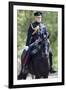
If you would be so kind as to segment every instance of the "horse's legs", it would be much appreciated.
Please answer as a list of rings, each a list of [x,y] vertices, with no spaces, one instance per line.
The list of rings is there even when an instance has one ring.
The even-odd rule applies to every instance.
[[[39,79],[39,77],[37,76],[35,76],[35,79]]]
[[[42,77],[40,75],[36,75],[35,78],[36,79],[40,79]]]
[[[32,79],[35,79],[35,77],[36,76],[32,75]]]
[[[26,79],[27,75],[28,74],[24,74],[21,72],[18,76],[18,80],[25,79]]]
[[[48,74],[46,75],[44,75],[43,78],[48,78]]]
[[[28,74],[24,74],[22,78],[22,79],[26,79],[27,75]]]

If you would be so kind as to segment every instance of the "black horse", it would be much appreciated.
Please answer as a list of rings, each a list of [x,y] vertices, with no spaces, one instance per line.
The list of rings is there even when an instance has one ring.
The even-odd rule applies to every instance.
[[[35,47],[39,50],[38,51],[36,54],[32,54],[31,58],[30,59],[29,65],[28,66],[29,72],[33,75],[35,75],[35,78],[39,78],[43,77],[44,78],[48,78],[49,70],[49,65],[48,61],[49,55],[49,46],[47,40],[44,40],[40,42],[38,46],[39,47]],[[35,50],[35,49],[34,48],[34,50]]]
[[[30,52],[27,56],[24,49],[24,52],[23,50],[24,56],[23,54],[21,55],[22,69],[19,75],[18,74],[18,79],[26,79],[28,73],[32,73],[30,74],[35,75],[35,78],[39,78],[43,77],[44,78],[48,78],[49,70],[49,65],[48,61],[49,55],[49,45],[47,39],[48,38],[41,36],[43,37],[37,38],[39,39],[35,41],[37,42],[32,43],[29,47],[29,52]],[[25,59],[24,58],[26,55],[28,59],[28,63],[26,64],[25,65],[26,61],[24,61]]]

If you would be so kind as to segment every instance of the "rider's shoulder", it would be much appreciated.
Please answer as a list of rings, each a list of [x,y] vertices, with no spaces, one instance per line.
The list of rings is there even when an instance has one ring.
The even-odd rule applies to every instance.
[[[34,22],[33,22],[31,24],[34,28],[36,23]]]
[[[35,23],[36,22],[32,22],[30,25],[33,30],[36,26]]]

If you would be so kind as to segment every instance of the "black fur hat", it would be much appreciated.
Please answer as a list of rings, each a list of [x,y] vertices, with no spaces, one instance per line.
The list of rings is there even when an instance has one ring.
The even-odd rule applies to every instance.
[[[42,12],[40,11],[36,11],[34,14],[34,16],[42,16]]]

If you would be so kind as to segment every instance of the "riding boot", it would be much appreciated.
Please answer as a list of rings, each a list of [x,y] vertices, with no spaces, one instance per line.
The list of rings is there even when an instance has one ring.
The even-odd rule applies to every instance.
[[[50,73],[54,73],[57,72],[53,69],[52,65],[53,65],[52,59],[53,61],[52,56],[53,56],[51,51],[50,53],[49,51],[49,56],[50,68]]]

